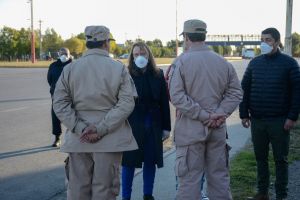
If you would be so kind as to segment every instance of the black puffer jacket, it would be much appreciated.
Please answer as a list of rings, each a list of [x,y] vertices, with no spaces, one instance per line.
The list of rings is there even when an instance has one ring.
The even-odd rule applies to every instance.
[[[49,67],[47,75],[47,80],[49,84],[50,88],[50,93],[52,97],[53,94],[55,89],[56,83],[60,76],[63,70],[64,66],[72,62],[72,59],[70,59],[66,62],[64,63],[63,64],[59,58],[58,60],[52,63]]]
[[[281,117],[290,119],[294,121],[298,118],[300,107],[300,75],[299,66],[296,60],[289,56],[278,51],[276,53],[270,56],[266,55],[262,55],[255,58],[250,62],[247,68],[242,81],[242,88],[244,91],[243,99],[240,105],[240,118],[248,118],[250,117],[260,119],[269,119]]]

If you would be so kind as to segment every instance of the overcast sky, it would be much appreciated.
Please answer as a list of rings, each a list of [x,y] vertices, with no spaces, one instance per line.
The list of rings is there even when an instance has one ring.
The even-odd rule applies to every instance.
[[[139,37],[145,40],[151,40],[158,38],[165,42],[175,38],[176,22],[176,0],[68,0],[33,0],[34,6],[34,25],[36,30],[38,27],[38,19],[43,20],[42,29],[44,33],[46,28],[53,28],[65,39],[69,38],[84,31],[85,26],[90,25],[104,25],[110,28],[111,31],[118,43],[122,43],[127,39],[135,39]],[[178,35],[182,30],[184,21],[190,19],[196,18],[205,21],[208,27],[208,34],[259,34],[264,29],[268,27],[276,27],[281,33],[284,42],[286,15],[286,0],[178,0]],[[15,28],[30,27],[30,5],[27,0],[0,0],[0,27],[7,26]],[[296,32],[300,33],[300,0],[294,0],[292,32]]]

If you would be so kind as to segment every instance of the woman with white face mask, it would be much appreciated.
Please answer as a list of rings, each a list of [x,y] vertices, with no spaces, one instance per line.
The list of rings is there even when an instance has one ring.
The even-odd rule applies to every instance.
[[[131,196],[132,186],[135,168],[139,168],[143,167],[144,187],[144,200],[155,200],[152,195],[154,183],[156,167],[163,167],[163,153],[162,142],[163,136],[169,135],[171,129],[169,104],[167,94],[166,83],[164,79],[164,75],[162,70],[156,67],[152,53],[146,44],[141,42],[133,44],[128,63],[128,68],[136,87],[138,97],[135,102],[135,106],[134,110],[128,119],[132,128],[133,134],[138,144],[139,148],[138,150],[124,152],[122,163],[122,196],[123,200],[130,200]]]
[[[49,66],[48,75],[47,73],[47,78],[50,88],[50,92],[52,98],[54,92],[56,83],[62,72],[64,67],[68,64],[72,62],[70,52],[68,48],[61,48],[59,51],[59,58]],[[55,139],[52,145],[52,147],[56,147],[60,146],[60,136],[62,132],[61,128],[61,124],[60,120],[57,117],[53,110],[53,108],[51,108],[52,126],[52,133],[55,137]]]

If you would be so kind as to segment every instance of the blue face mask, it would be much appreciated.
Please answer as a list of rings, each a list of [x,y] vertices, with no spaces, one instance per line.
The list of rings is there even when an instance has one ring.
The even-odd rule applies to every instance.
[[[143,56],[138,56],[134,61],[137,67],[142,68],[146,67],[146,66],[148,63],[148,59]]]
[[[268,54],[272,52],[273,48],[273,47],[264,42],[261,42],[260,48],[261,50],[261,54]]]

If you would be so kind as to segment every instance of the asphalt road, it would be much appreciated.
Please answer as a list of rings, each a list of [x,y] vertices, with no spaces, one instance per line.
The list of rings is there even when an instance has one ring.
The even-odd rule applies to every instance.
[[[12,69],[0,68],[0,168],[0,200],[22,200],[26,199],[35,200],[49,200],[56,199],[64,194],[65,189],[64,185],[63,164],[66,154],[58,152],[58,149],[49,147],[53,140],[51,133],[51,124],[50,111],[51,101],[49,93],[49,88],[46,79],[47,69]],[[237,147],[235,151],[242,147],[244,143],[240,141],[241,137],[244,140],[239,133],[241,127],[238,124],[238,118],[235,114],[229,124],[232,128],[233,132],[237,133],[237,137],[232,136],[232,140]],[[242,77],[248,61],[234,61],[233,63],[240,79]]]

